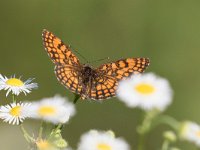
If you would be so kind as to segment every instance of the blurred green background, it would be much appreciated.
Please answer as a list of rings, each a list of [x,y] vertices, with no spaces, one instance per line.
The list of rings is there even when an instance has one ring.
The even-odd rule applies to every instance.
[[[48,57],[42,45],[41,33],[44,28],[52,32],[75,49],[89,60],[95,60],[108,57],[112,60],[129,57],[150,57],[151,63],[146,72],[153,72],[168,79],[174,90],[174,100],[172,104],[165,113],[170,115],[179,120],[192,120],[200,124],[200,91],[200,80],[199,76],[200,72],[199,66],[200,62],[200,0],[125,0],[123,1],[117,0],[19,0],[13,1],[9,0],[5,1],[1,0],[0,19],[0,73],[9,76],[14,74],[18,77],[22,75],[24,80],[30,77],[36,77],[35,82],[39,83],[39,89],[34,91],[26,97],[22,95],[18,98],[21,100],[36,100],[46,97],[50,97],[59,94],[66,96],[72,101],[74,96],[61,85],[58,82],[53,71],[54,66]],[[112,129],[117,135],[125,138],[134,150],[138,140],[136,132],[136,126],[140,123],[143,112],[140,110],[127,108],[123,103],[119,102],[115,97],[102,103],[86,101],[79,101],[76,106],[77,113],[64,128],[64,136],[72,147],[75,148],[79,140],[81,134],[91,129],[100,129],[105,130]],[[13,126],[0,122],[0,149],[9,150],[17,149],[26,150],[27,146],[18,126]],[[162,131],[170,128],[161,125],[148,136],[147,145],[147,150],[154,150],[159,149],[162,142]],[[25,126],[31,131],[35,132],[39,124],[37,121],[26,121]],[[192,144],[179,142],[177,146],[185,150],[194,150],[196,149]],[[5,96],[5,92],[0,92],[1,105],[10,102]],[[96,66],[107,61],[94,63],[92,65]]]

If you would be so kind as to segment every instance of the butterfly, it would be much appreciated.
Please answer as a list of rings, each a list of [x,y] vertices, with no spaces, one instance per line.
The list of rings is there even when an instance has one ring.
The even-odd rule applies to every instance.
[[[55,65],[55,73],[58,80],[63,85],[72,92],[79,95],[83,99],[103,100],[115,96],[117,88],[119,81],[123,80],[129,77],[133,74],[143,73],[150,62],[148,58],[132,58],[122,59],[109,63],[103,64],[96,68],[94,68],[87,64],[81,64],[78,58],[72,52],[69,46],[65,44],[57,37],[51,32],[44,29],[42,34],[43,44],[49,56]]]

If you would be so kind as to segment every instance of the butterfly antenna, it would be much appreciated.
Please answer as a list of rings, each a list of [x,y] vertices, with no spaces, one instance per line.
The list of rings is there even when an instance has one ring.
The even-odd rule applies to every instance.
[[[88,60],[85,58],[87,57],[85,57],[80,53],[76,50],[70,45],[69,44],[69,48],[70,48],[74,51],[81,57],[88,63]]]
[[[100,59],[88,62],[89,63],[95,63],[100,61],[109,60],[110,58],[109,57],[105,57],[105,58]]]

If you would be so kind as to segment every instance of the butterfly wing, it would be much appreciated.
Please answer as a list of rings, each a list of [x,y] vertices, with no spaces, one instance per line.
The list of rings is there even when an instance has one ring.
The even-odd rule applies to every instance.
[[[54,64],[59,65],[66,65],[79,66],[80,64],[79,60],[72,52],[69,47],[70,46],[65,45],[62,41],[51,32],[48,31],[44,29],[42,35],[43,40],[43,44],[49,56],[53,62]]]
[[[46,30],[43,30],[42,36],[43,40],[43,44],[49,56],[55,65],[55,73],[57,78],[64,86],[70,90],[75,93],[80,94],[82,87],[80,83],[80,70],[82,66],[79,61],[79,60],[72,52],[68,46],[64,44],[61,40],[52,33]]]
[[[147,58],[129,58],[127,59],[122,59],[115,62],[107,63],[109,64],[104,64],[97,68],[96,71],[98,75],[94,78],[92,83],[91,90],[89,97],[89,98],[94,99],[106,99],[110,97],[112,97],[116,95],[116,91],[118,84],[118,82],[125,79],[129,77],[133,74],[136,74],[144,72],[144,71],[149,64],[149,59]]]
[[[79,94],[81,94],[82,88],[82,83],[81,85],[82,81],[81,83],[82,79],[81,78],[80,71],[78,70],[73,68],[73,67],[57,65],[55,68],[55,73],[58,80],[58,81],[68,89],[74,93]]]
[[[115,91],[117,87],[118,83],[116,79],[112,77],[100,75],[100,76],[93,79],[91,87],[90,93],[88,97],[91,99],[98,100],[105,99],[115,96]]]

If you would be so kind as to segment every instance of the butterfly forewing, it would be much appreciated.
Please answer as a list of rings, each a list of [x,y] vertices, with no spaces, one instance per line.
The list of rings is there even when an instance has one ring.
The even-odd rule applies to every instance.
[[[56,66],[55,67],[55,73],[59,82],[63,84],[65,87],[69,89],[73,92],[79,94],[81,93],[82,88],[80,84],[80,75],[78,75],[80,71],[81,65],[79,62],[79,60],[72,52],[68,46],[64,44],[61,40],[52,33],[46,30],[43,30],[42,39],[43,37],[43,43],[46,50],[49,56]]]
[[[121,80],[121,79],[129,77],[130,75],[144,72],[144,71],[149,64],[149,59],[147,58],[129,58],[125,59],[122,59],[115,62],[113,62],[106,64],[101,65],[98,69],[97,67],[97,72],[103,72],[104,77],[105,76],[109,76],[115,78],[117,80]]]
[[[100,67],[96,69],[98,76],[93,80],[91,88],[90,97],[92,99],[104,99],[115,96],[116,91],[118,84],[118,82],[129,77],[130,75],[144,72],[144,71],[149,64],[149,59],[147,58],[129,58],[127,59],[122,59],[115,62],[113,62],[106,64],[101,65]]]
[[[52,33],[46,30],[43,30],[43,35],[42,33],[43,40],[43,44],[49,56],[56,65],[69,65],[76,66],[80,65],[79,59],[73,54],[69,47],[70,46],[65,45],[61,40]]]

